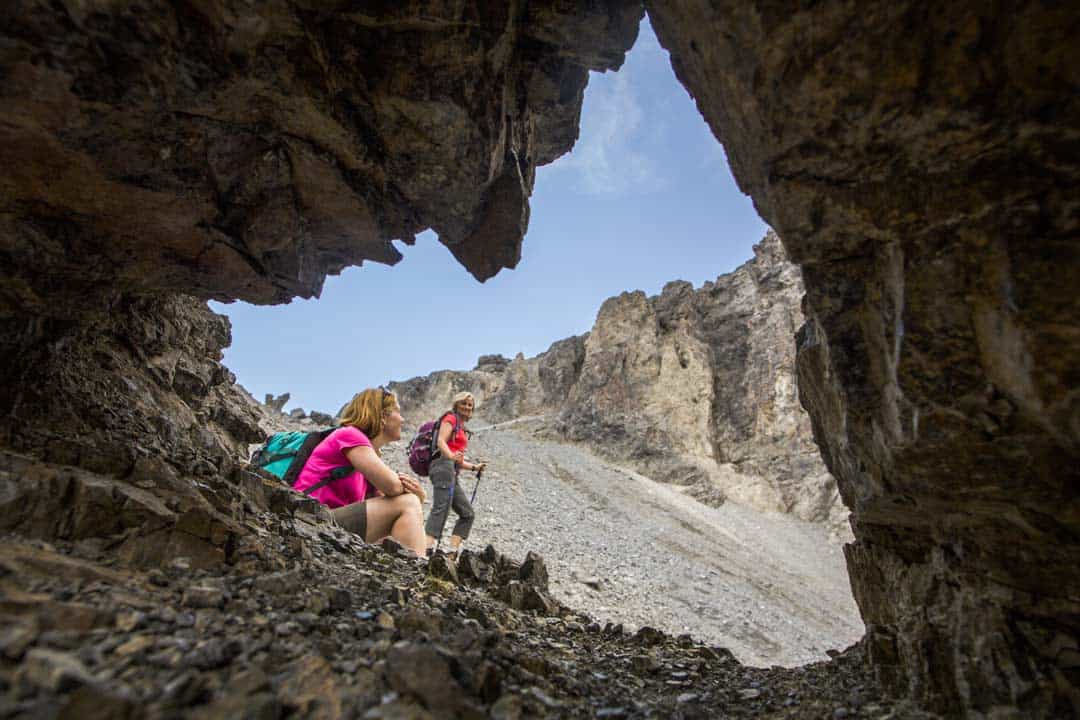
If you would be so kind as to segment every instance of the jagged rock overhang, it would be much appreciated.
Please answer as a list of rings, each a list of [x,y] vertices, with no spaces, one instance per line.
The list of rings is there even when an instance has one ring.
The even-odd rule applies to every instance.
[[[536,166],[568,152],[575,139],[588,71],[619,68],[644,12],[641,3],[614,1],[591,4],[507,3],[438,7],[425,3],[199,3],[146,1],[115,5],[27,2],[1,10],[6,43],[1,58],[0,142],[6,159],[0,171],[0,253],[10,270],[0,286],[0,315],[47,315],[107,305],[118,292],[183,292],[205,298],[274,303],[318,295],[325,276],[367,261],[394,264],[401,256],[391,240],[410,242],[419,231],[430,227],[480,281],[518,262]]]

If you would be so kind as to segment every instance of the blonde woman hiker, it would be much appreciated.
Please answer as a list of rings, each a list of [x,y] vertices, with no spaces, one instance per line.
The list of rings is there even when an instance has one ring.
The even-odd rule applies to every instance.
[[[451,549],[449,555],[455,559],[463,541],[468,538],[474,518],[474,511],[464,489],[458,481],[459,470],[482,472],[485,463],[472,463],[465,459],[469,433],[465,426],[475,410],[475,398],[470,392],[459,392],[452,399],[452,409],[440,418],[436,434],[436,451],[431,462],[429,476],[433,486],[433,498],[431,510],[425,528],[427,536],[428,554],[432,552],[441,538],[451,507],[457,516],[450,541]]]
[[[381,458],[381,449],[387,443],[400,439],[403,420],[396,396],[380,387],[362,391],[354,396],[339,418],[340,426],[318,444],[309,456],[292,487],[313,497],[328,507],[338,524],[362,537],[366,542],[375,543],[390,536],[419,555],[423,555],[427,544],[424,535],[422,508],[425,492],[417,479],[391,469]]]

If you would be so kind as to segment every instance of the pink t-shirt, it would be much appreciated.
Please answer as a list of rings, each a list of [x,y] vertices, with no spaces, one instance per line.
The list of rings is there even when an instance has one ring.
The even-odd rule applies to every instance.
[[[371,442],[363,432],[353,426],[345,426],[335,430],[316,447],[309,457],[293,486],[295,490],[302,492],[307,488],[327,477],[334,468],[351,465],[343,452],[350,448],[360,446],[371,446]],[[330,483],[313,492],[311,496],[330,508],[336,508],[362,501],[369,495],[374,495],[376,491],[373,485],[367,482],[360,472],[354,470],[351,474]]]

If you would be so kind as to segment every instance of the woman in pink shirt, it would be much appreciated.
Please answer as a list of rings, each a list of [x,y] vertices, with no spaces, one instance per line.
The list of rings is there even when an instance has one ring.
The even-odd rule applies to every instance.
[[[403,419],[395,396],[380,387],[359,392],[345,408],[339,419],[341,425],[315,447],[292,487],[301,493],[315,484],[320,486],[309,495],[329,507],[336,522],[374,544],[389,535],[421,556],[426,546],[421,504],[426,494],[418,480],[389,468],[380,457],[381,448],[387,443],[400,439]]]

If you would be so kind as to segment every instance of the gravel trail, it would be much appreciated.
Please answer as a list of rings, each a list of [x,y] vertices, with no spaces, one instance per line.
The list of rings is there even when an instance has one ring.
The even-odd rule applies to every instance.
[[[840,542],[820,526],[728,503],[718,509],[706,506],[670,487],[596,457],[582,447],[533,437],[543,419],[529,418],[476,430],[468,456],[488,461],[476,501],[477,519],[467,545],[477,550],[489,544],[519,560],[531,549],[544,557],[551,576],[551,590],[558,599],[602,622],[622,623],[629,631],[645,625],[728,647],[743,663],[758,666],[795,666],[826,659],[826,650],[845,648],[863,636],[864,628],[850,590]],[[470,495],[477,481],[474,473],[461,474]],[[454,516],[452,512],[445,535],[448,539]]]

